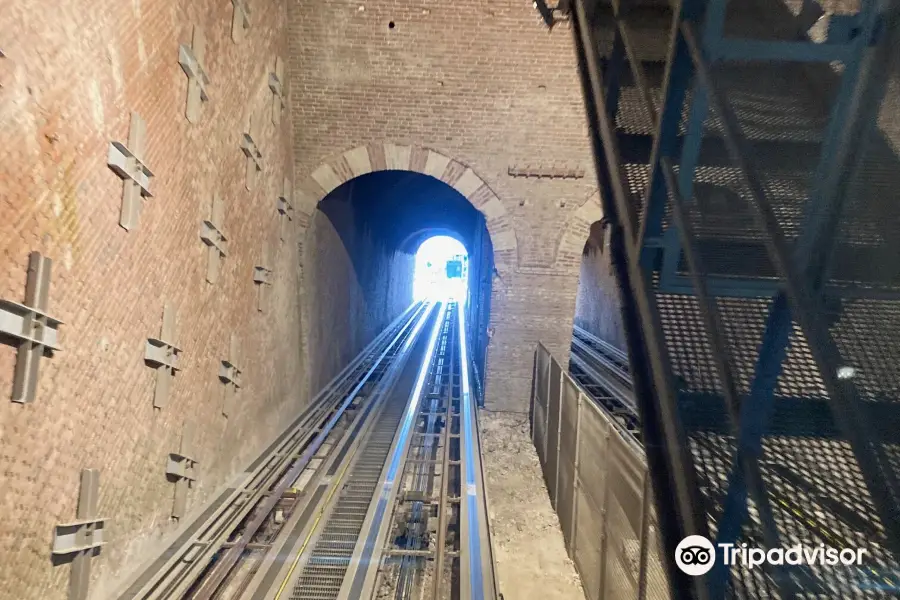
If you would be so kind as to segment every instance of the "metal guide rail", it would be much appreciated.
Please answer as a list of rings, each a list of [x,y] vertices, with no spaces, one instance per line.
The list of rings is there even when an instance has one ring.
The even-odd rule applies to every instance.
[[[261,567],[243,598],[284,600],[428,597],[496,598],[477,431],[466,369],[463,314],[456,303],[441,303],[427,337],[405,342],[413,349],[384,377],[385,390],[368,420],[333,448],[304,492],[310,501],[285,528],[285,541],[273,544],[269,565]]]
[[[395,438],[407,428],[409,407],[407,400],[410,370],[417,365],[411,360],[402,370],[398,369],[390,393],[386,394],[379,413],[374,416],[367,430],[358,435],[358,444],[349,450],[342,462],[331,469],[337,476],[326,484],[332,489],[319,509],[321,520],[313,523],[293,562],[296,567],[289,570],[274,598],[310,599],[339,598],[356,573],[359,540],[364,539],[371,505],[379,487],[381,473],[389,459]],[[439,327],[445,309],[442,305],[433,327]],[[433,332],[426,349],[426,357],[434,348]],[[410,359],[417,357],[421,343],[417,343]],[[406,343],[411,347],[416,340],[411,339]],[[292,590],[289,596],[284,592],[288,589]]]
[[[379,335],[319,393],[295,421],[243,472],[196,516],[175,534],[175,539],[156,557],[142,566],[115,597],[123,599],[203,598],[230,597],[236,588],[235,575],[253,561],[254,556],[267,549],[271,538],[297,503],[298,495],[294,486],[331,434],[343,431],[349,416],[357,413],[396,360],[404,343],[429,309],[424,303],[414,303]]]
[[[393,597],[399,600],[415,597],[430,598],[496,598],[493,563],[480,467],[480,447],[477,437],[477,424],[473,422],[475,398],[471,396],[467,372],[464,313],[457,304],[450,304],[439,339],[438,348],[425,380],[427,384],[422,392],[413,434],[406,452],[405,465],[391,519],[380,526],[392,528],[383,545],[382,566],[373,589],[379,598]],[[470,486],[465,484],[470,473]]]
[[[592,354],[595,361],[601,364],[619,379],[630,386],[631,378],[627,353],[626,353],[577,325],[573,329],[573,349],[583,350]]]
[[[639,416],[632,389],[632,383],[628,368],[627,356],[621,351],[586,331],[576,326],[574,330],[571,348],[569,371],[572,376],[585,390],[591,398],[609,412],[611,417],[629,432],[635,439],[640,440],[640,429]]]
[[[398,494],[387,523],[390,530],[382,549],[383,561],[374,588],[380,598],[393,597],[399,599],[410,598],[420,589],[424,597],[438,598],[450,591],[451,564],[444,561],[457,555],[447,548],[448,511],[455,506],[446,502],[449,488],[449,470],[454,467],[457,477],[459,460],[451,461],[449,453],[450,427],[446,423],[458,414],[459,362],[455,331],[452,322],[457,306],[451,303],[443,321],[435,350],[420,398],[408,450],[400,477],[397,481]],[[433,552],[429,544],[434,533],[439,539]]]

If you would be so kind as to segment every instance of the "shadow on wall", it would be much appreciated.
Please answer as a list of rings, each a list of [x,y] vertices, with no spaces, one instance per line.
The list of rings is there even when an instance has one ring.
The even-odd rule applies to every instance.
[[[610,260],[608,242],[608,228],[602,220],[592,224],[589,238],[585,245],[582,257],[576,307],[575,324],[623,350],[627,350],[621,315],[621,304],[618,284],[615,278]]]
[[[310,399],[326,384],[382,329],[411,303],[414,271],[414,255],[388,247],[352,205],[353,181],[334,191],[320,203],[311,220],[306,236],[304,263],[305,318],[307,335],[306,360],[308,376],[307,388]]]

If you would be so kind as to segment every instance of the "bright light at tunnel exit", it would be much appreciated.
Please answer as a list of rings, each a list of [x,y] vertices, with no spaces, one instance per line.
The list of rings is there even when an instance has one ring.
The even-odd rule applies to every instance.
[[[435,236],[424,241],[416,252],[413,291],[414,301],[429,299],[434,300],[454,300],[464,303],[467,289],[468,261],[467,251],[461,242],[449,236]]]

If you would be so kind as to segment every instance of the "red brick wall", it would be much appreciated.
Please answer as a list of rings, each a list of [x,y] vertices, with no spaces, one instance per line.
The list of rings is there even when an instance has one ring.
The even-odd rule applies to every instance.
[[[577,298],[575,324],[587,330],[624,351],[627,351],[620,306],[619,287],[611,270],[608,247],[598,248],[593,246],[583,257]]]
[[[200,480],[188,499],[194,509],[263,446],[300,404],[298,266],[296,230],[277,248],[271,301],[267,315],[257,313],[252,275],[264,242],[276,235],[276,200],[284,176],[291,176],[290,123],[286,112],[279,131],[271,124],[267,78],[278,53],[286,58],[285,5],[275,1],[253,0],[253,28],[240,46],[230,40],[232,5],[225,1],[10,0],[0,12],[0,124],[0,298],[22,301],[28,252],[39,250],[54,260],[49,310],[65,322],[61,329],[62,353],[42,361],[37,401],[25,406],[9,402],[14,349],[0,345],[0,578],[0,600],[64,599],[69,566],[51,567],[49,551],[55,524],[74,520],[80,469],[90,467],[101,469],[100,514],[112,519],[110,543],[95,562],[93,592],[102,593],[124,565],[170,530],[173,488],[164,474],[167,453],[178,448],[183,419],[196,422]],[[138,111],[147,122],[146,162],[155,174],[136,231],[118,227],[122,182],[105,164],[110,141],[127,141],[130,111]],[[178,309],[178,337],[184,358],[166,408],[153,409],[154,372],[143,361],[146,338],[158,336],[164,300]],[[190,43],[192,23],[206,28],[210,101],[200,124],[190,125],[184,115],[187,80],[178,63],[178,43]],[[225,226],[231,248],[217,285],[205,282],[206,252],[198,233],[214,188],[227,203]],[[217,369],[234,331],[242,341],[244,382],[236,414],[223,417]],[[258,142],[264,155],[265,173],[253,193],[244,188],[244,160],[238,145],[249,112],[265,123]]]
[[[352,207],[347,203],[336,203],[330,207],[328,216],[318,209],[311,219],[304,247],[303,296],[304,320],[308,349],[306,353],[308,380],[307,390],[311,398],[342,369],[347,365],[354,356],[411,303],[414,257],[402,252],[388,252],[367,232],[358,230]]]
[[[590,152],[570,29],[563,25],[548,33],[529,2],[518,0],[495,2],[416,0],[411,2],[324,0],[313,7],[299,0],[289,0],[291,58],[297,83],[293,96],[295,172],[302,179],[339,154],[365,144],[391,143],[431,148],[473,170],[500,199],[517,241],[511,268],[494,280],[491,325],[495,332],[488,350],[486,405],[507,410],[527,411],[534,344],[541,338],[557,356],[565,356],[571,334],[577,287],[581,239],[575,254],[558,252],[565,231],[597,185],[590,168]],[[585,178],[558,180],[509,177],[508,168],[530,164],[585,170]],[[307,191],[314,204],[328,190],[312,189]]]

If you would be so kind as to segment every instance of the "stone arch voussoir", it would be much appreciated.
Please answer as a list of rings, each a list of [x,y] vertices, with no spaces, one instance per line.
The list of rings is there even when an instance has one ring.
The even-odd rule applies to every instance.
[[[518,255],[516,234],[510,217],[503,203],[482,178],[466,165],[432,149],[417,146],[393,144],[384,142],[359,146],[329,158],[313,170],[295,186],[297,209],[308,217],[330,192],[351,179],[376,171],[389,170],[409,171],[431,176],[451,186],[467,199],[484,216],[493,247],[495,268],[502,274],[515,269]]]
[[[603,217],[603,211],[600,202],[600,192],[595,190],[573,214],[567,224],[566,228],[561,237],[556,256],[556,268],[561,269],[579,269],[584,246],[590,234],[590,226]]]

